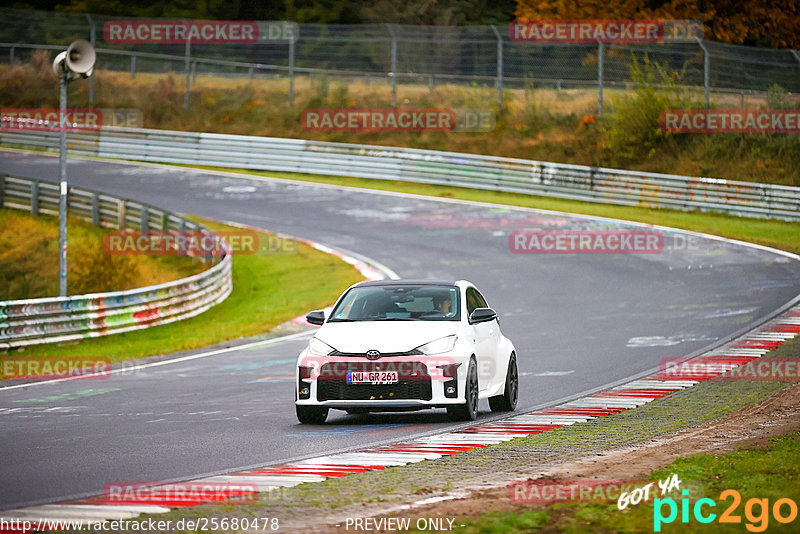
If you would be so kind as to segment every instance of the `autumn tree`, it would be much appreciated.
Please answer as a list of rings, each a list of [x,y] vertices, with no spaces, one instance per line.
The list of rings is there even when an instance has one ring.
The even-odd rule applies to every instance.
[[[517,0],[516,17],[520,19],[648,19],[657,18],[680,19],[693,19],[702,22],[706,28],[706,38],[730,43],[779,48],[800,48],[800,3],[796,0],[564,0]]]

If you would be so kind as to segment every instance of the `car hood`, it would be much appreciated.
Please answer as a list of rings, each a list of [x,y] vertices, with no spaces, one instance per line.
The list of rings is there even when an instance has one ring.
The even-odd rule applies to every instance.
[[[449,335],[455,334],[459,328],[460,323],[456,321],[366,321],[347,323],[325,323],[316,334],[317,338],[341,352],[348,353],[364,353],[369,350],[377,350],[383,353],[402,352],[409,351],[419,346]]]

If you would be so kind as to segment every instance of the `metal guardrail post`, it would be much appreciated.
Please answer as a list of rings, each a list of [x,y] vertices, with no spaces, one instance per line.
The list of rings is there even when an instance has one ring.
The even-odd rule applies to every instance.
[[[92,196],[92,224],[96,226],[100,226],[99,200],[99,195],[95,192]]]
[[[178,233],[183,236],[186,231],[186,219],[181,218],[178,225]],[[186,247],[178,246],[178,256],[186,256]]]
[[[37,216],[39,215],[39,182],[35,180],[31,182],[31,202],[30,211],[32,215]]]
[[[708,110],[710,106],[710,57],[709,52],[707,48],[704,44],[701,38],[697,37],[696,39],[698,44],[703,51],[704,55],[704,89],[705,105],[705,109]]]
[[[90,25],[90,43],[94,49],[96,47],[96,26],[90,14],[86,13],[86,17]],[[90,105],[94,105],[95,89],[95,76],[94,72],[89,78],[89,99]]]
[[[140,215],[140,229],[142,233],[147,233],[149,230],[149,211],[147,207],[142,207]]]
[[[397,38],[391,24],[387,23],[387,28],[391,36],[391,69],[390,76],[392,79],[392,107],[396,107],[397,103]]]
[[[11,46],[9,49],[9,63],[13,63],[15,59],[15,47]]]
[[[602,118],[603,112],[603,100],[604,56],[604,44],[600,41],[598,41],[598,69],[597,73],[598,81],[598,116]]]
[[[124,231],[126,227],[127,209],[127,202],[123,199],[118,200],[117,217],[117,226],[120,231]]]
[[[136,55],[132,55],[131,58],[131,63],[130,67],[131,73],[131,79],[135,79],[136,73],[136,59],[137,59]]]
[[[792,49],[790,49],[790,51],[797,61],[800,63],[800,55],[796,50]]]
[[[498,111],[502,109],[503,101],[503,43],[502,36],[493,24],[491,27],[497,38],[497,76],[496,81],[497,95]]]
[[[5,182],[5,176],[1,175],[0,176],[0,209],[2,209],[4,205]]]

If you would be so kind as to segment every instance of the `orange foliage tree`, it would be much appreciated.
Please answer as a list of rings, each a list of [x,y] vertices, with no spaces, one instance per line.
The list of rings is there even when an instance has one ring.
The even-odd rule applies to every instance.
[[[724,42],[776,48],[800,48],[800,1],[796,0],[557,0],[517,0],[516,18],[534,20],[549,19],[650,19],[657,18],[698,20],[706,26],[706,38]]]

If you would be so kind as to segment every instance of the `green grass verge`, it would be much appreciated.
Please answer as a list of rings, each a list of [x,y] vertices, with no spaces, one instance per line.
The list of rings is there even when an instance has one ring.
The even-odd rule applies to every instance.
[[[198,316],[183,321],[137,331],[68,343],[30,347],[14,354],[29,356],[55,355],[64,356],[106,357],[114,361],[119,361],[195,348],[234,339],[262,334],[279,324],[312,309],[323,307],[333,302],[346,287],[362,279],[361,275],[350,265],[333,256],[316,250],[302,243],[297,243],[296,251],[267,254],[237,255],[233,256],[233,291],[225,301]],[[202,222],[214,231],[236,231],[234,227],[212,222]]]
[[[670,523],[659,522],[658,528],[663,532],[797,532],[800,519],[784,525],[775,519],[773,508],[777,500],[786,498],[800,504],[800,464],[796,460],[800,452],[800,433],[795,433],[773,439],[767,449],[741,450],[720,455],[704,454],[677,459],[664,469],[653,472],[646,478],[650,481],[664,480],[675,473],[682,482],[681,487],[688,490],[688,522],[682,522],[682,496],[675,492],[663,497],[674,499],[678,514]],[[471,522],[461,522],[467,526],[461,532],[472,534],[493,532],[516,533],[543,531],[572,533],[585,532],[606,533],[629,532],[653,532],[656,527],[654,501],[652,497],[649,502],[627,507],[624,511],[619,511],[616,504],[573,503],[552,505],[543,510],[528,510],[521,512],[491,513]],[[732,511],[732,516],[739,517],[741,523],[721,523],[720,519],[724,511],[734,505],[733,497],[720,498],[724,490],[734,490],[740,493],[741,501]],[[717,506],[702,505],[702,515],[716,514],[714,520],[707,524],[701,523],[694,515],[694,504],[701,498],[711,499]],[[659,517],[669,518],[669,505],[661,505]],[[783,517],[790,517],[790,504],[783,504],[780,511]],[[768,501],[765,510],[760,503],[749,503],[751,499]]]
[[[197,168],[331,184],[424,195],[445,198],[485,202],[614,218],[677,228],[751,242],[800,254],[800,223],[776,220],[758,219],[703,212],[601,204],[548,197],[480,190],[467,188],[414,183],[402,181],[326,176],[282,172],[256,171],[228,168],[193,166]]]

